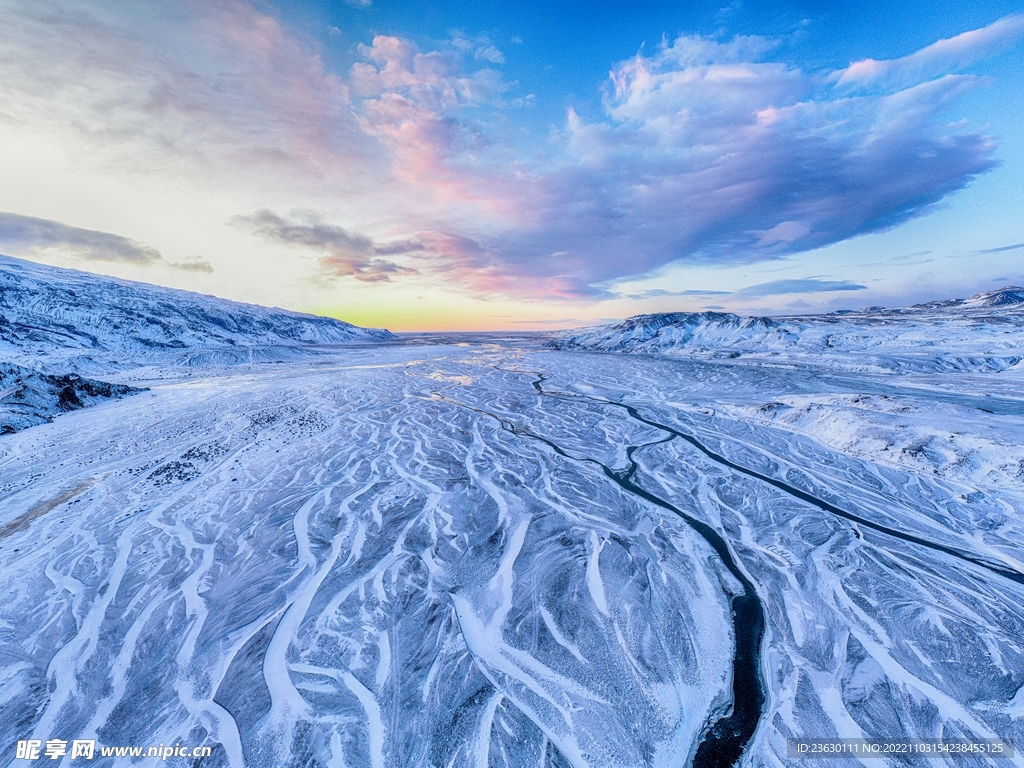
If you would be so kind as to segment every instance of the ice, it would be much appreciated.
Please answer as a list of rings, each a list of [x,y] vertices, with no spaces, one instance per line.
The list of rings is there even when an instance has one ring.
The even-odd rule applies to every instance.
[[[209,766],[707,766],[734,747],[743,765],[788,765],[787,737],[1009,738],[1024,745],[1024,487],[1014,469],[1024,437],[1024,407],[1014,366],[908,367],[917,350],[870,352],[872,373],[854,374],[856,352],[837,369],[825,356],[814,365],[774,364],[752,352],[729,358],[551,349],[540,336],[471,336],[295,348],[276,362],[174,355],[85,361],[98,380],[147,382],[148,390],[70,410],[0,439],[0,753],[12,762],[17,739],[95,738],[102,744],[212,744]],[[961,313],[1013,310],[1003,294],[908,312],[912,324],[945,312],[961,334]],[[17,365],[36,374],[49,363],[19,346]],[[752,638],[755,653],[744,668],[739,650]],[[736,711],[754,706],[749,732]],[[978,329],[979,350],[997,333]]]

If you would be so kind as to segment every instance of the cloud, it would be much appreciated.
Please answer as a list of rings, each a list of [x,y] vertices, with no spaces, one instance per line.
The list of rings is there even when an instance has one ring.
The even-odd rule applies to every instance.
[[[373,38],[371,45],[359,44],[358,51],[365,61],[354,64],[350,71],[350,80],[357,95],[373,99],[385,96],[401,96],[419,107],[441,111],[487,103],[506,89],[499,72],[487,67],[467,72],[459,53],[455,51],[448,52],[441,50],[422,52],[409,40],[391,36],[379,35]],[[477,49],[477,58],[491,61],[502,55],[492,46]]]
[[[478,60],[486,61],[497,64],[505,64],[505,59],[503,53],[492,44],[479,47],[474,54],[474,58]]]
[[[980,250],[976,253],[983,254],[990,254],[1020,249],[1024,248],[1024,243],[1019,243],[1015,244],[988,249]]]
[[[830,73],[808,72],[777,58],[778,40],[748,36],[725,40],[683,35],[649,55],[641,54],[612,68],[601,119],[584,120],[571,110],[554,150],[536,164],[502,157],[493,145],[502,139],[472,117],[470,106],[499,103],[503,88],[477,73],[470,81],[491,86],[474,91],[449,58],[428,67],[411,44],[396,38],[378,38],[362,52],[374,65],[353,69],[354,93],[370,94],[360,107],[366,128],[391,146],[397,171],[409,184],[431,189],[440,211],[440,230],[475,244],[471,252],[449,250],[433,264],[479,295],[595,300],[615,296],[614,283],[676,262],[741,263],[782,257],[895,226],[931,211],[937,202],[995,166],[993,140],[945,118],[951,101],[980,82],[969,75],[941,73],[932,78],[880,81],[874,92],[854,95]],[[1007,36],[1014,23],[976,38],[985,41]],[[921,56],[936,66],[949,61],[927,52]],[[995,49],[977,42],[973,56]]]
[[[477,42],[455,35],[451,49],[422,52],[410,40],[381,35],[374,37],[371,45],[357,46],[364,61],[353,63],[348,76],[356,100],[352,109],[364,134],[380,144],[391,161],[391,171],[401,183],[429,193],[435,205],[472,200],[491,208],[508,206],[492,194],[480,196],[478,186],[489,174],[488,152],[496,145],[486,126],[464,113],[470,110],[499,110],[507,106],[503,98],[513,85],[504,81],[500,72],[492,67],[467,68],[465,58]],[[478,58],[494,61],[501,54],[483,52]],[[517,98],[520,105],[529,104],[530,96]]]
[[[773,49],[770,41],[742,37],[723,44],[707,38],[683,37],[649,57],[638,56],[613,70],[605,104],[607,119],[588,123],[570,113],[566,135],[576,163],[543,180],[546,208],[554,213],[545,233],[548,248],[560,248],[569,240],[592,256],[578,267],[586,280],[598,282],[647,271],[676,260],[753,261],[808,250],[864,233],[885,229],[927,212],[934,203],[993,166],[993,141],[981,135],[961,132],[939,116],[949,99],[972,84],[968,79],[952,75],[876,96],[851,98],[819,78],[784,63],[756,60]]]
[[[319,262],[326,273],[335,277],[350,277],[363,282],[390,282],[392,276],[414,274],[418,272],[413,268],[375,257],[377,255],[397,255],[423,250],[424,246],[416,241],[399,241],[376,246],[370,238],[349,232],[342,227],[325,223],[315,212],[306,211],[293,214],[294,218],[287,219],[265,208],[250,215],[234,217],[230,222],[235,226],[250,232],[267,241],[311,249],[321,254]]]
[[[340,253],[334,253],[321,258],[320,262],[330,276],[337,277],[351,277],[362,282],[391,282],[392,276],[417,274],[418,270],[386,260],[374,258],[368,259],[351,256]]]
[[[262,209],[250,215],[233,217],[231,223],[265,239],[276,242],[355,254],[372,252],[373,244],[369,238],[359,235],[351,234],[344,228],[322,222],[316,214],[311,212],[299,212],[297,220],[287,219],[267,209]]]
[[[55,0],[45,3],[9,0],[4,11],[4,53],[0,58],[0,125],[51,138],[81,166],[137,176],[143,174],[230,187],[238,181],[268,183],[333,173],[356,164],[369,170],[374,161],[350,108],[348,85],[325,68],[315,45],[243,0],[212,0],[204,3],[166,2],[111,3],[85,0]]]
[[[849,67],[832,73],[831,78],[841,85],[865,87],[882,83],[906,84],[940,76],[947,72],[967,66],[983,57],[989,56],[1007,49],[1024,36],[1024,14],[1019,13],[1006,16],[982,28],[968,31],[950,38],[940,40],[900,59],[882,60],[866,59],[852,63]]]
[[[847,281],[829,281],[811,278],[809,279],[782,279],[754,285],[736,291],[733,295],[748,297],[760,297],[799,293],[809,293],[865,290],[867,286]]]
[[[117,234],[78,228],[55,221],[10,213],[0,212],[0,247],[14,254],[35,254],[53,252],[87,260],[149,265],[162,260],[159,251],[145,244]]]
[[[705,297],[728,296],[756,297],[800,293],[861,290],[867,287],[848,281],[829,281],[812,278],[807,279],[783,279],[750,286],[737,291],[724,291],[693,289],[674,291],[663,289],[652,289],[633,294],[626,294],[625,298],[636,300],[664,297],[701,296]],[[721,308],[715,304],[715,308]]]
[[[180,271],[202,273],[212,274],[214,270],[213,266],[206,260],[198,257],[196,257],[188,261],[168,263],[167,266]]]
[[[637,293],[624,295],[627,298],[637,300],[664,297],[701,296],[705,297],[731,295],[730,291],[723,291],[692,289],[677,291],[672,291],[664,289],[651,289]]]
[[[788,244],[792,243],[808,235],[811,231],[810,227],[801,222],[793,221],[784,221],[776,225],[770,229],[760,234],[757,245],[762,247],[772,245],[779,243]]]
[[[423,244],[415,240],[401,240],[374,246],[374,253],[381,255],[395,255],[423,251],[427,248]]]
[[[332,72],[313,41],[247,0],[140,0],[130,8],[97,0],[7,0],[0,68],[0,127],[62,147],[75,166],[190,192],[214,187],[230,210],[261,210],[234,221],[264,240],[318,252],[320,270],[365,281],[384,281],[407,273],[482,297],[592,301],[619,296],[615,283],[678,262],[729,264],[774,259],[889,228],[921,215],[995,165],[995,140],[947,117],[954,99],[983,82],[962,70],[1020,39],[1024,16],[1014,15],[890,62],[855,63],[841,72],[808,72],[786,59],[786,48],[773,38],[682,36],[612,67],[599,113],[585,119],[571,111],[556,132],[534,142],[514,122],[516,108],[533,102],[497,69],[504,54],[486,37],[457,34],[431,51],[404,37],[381,35],[356,48],[357,61],[345,72]],[[394,239],[381,243],[310,214],[276,215],[283,199],[300,208],[346,211],[346,216]]]

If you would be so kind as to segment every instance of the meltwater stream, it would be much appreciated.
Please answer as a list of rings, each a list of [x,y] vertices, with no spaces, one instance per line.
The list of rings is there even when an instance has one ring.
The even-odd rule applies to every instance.
[[[750,580],[736,564],[724,539],[713,528],[687,515],[669,503],[635,484],[631,479],[637,467],[632,455],[640,446],[631,446],[626,450],[631,467],[621,476],[597,461],[604,474],[624,489],[680,516],[713,547],[731,573],[744,585],[744,593],[733,597],[732,606],[736,644],[733,666],[733,711],[709,728],[694,757],[693,766],[697,768],[735,764],[755,731],[765,704],[764,683],[761,675],[760,648],[764,630],[764,608]],[[1016,583],[1024,584],[1024,573],[967,552],[882,525],[847,511],[789,484],[738,464],[711,450],[695,437],[643,416],[636,408],[627,404],[577,393],[551,393],[542,388],[548,376],[530,371],[536,378],[532,384],[538,395],[560,399],[581,401],[623,409],[632,419],[670,435],[669,440],[678,438],[688,443],[714,462],[767,484],[835,516],[882,534],[945,554]],[[551,443],[545,440],[563,455],[567,455]]]
[[[606,465],[590,458],[583,460],[599,465],[606,476],[625,490],[657,506],[672,512],[682,519],[711,546],[734,578],[742,584],[744,592],[730,597],[735,645],[732,668],[733,688],[732,707],[728,712],[708,727],[692,761],[693,768],[715,768],[737,764],[756,729],[766,701],[765,685],[761,667],[761,647],[765,626],[765,610],[751,580],[738,565],[725,539],[711,526],[687,514],[667,501],[646,490],[632,481],[637,465],[633,457],[635,451],[647,445],[629,446],[626,452],[631,467],[620,475]],[[572,397],[547,392],[543,388],[544,374],[534,374],[539,377],[532,382],[534,389],[542,396],[559,399]],[[669,433],[670,438],[646,445],[658,444],[682,436],[673,430],[641,418],[631,411],[631,417]],[[530,434],[549,445],[561,455],[574,458],[549,440]],[[602,405],[617,404],[579,395],[582,400]]]
[[[880,533],[942,553],[979,567],[1016,583],[1024,584],[1024,573],[992,562],[966,552],[895,529],[877,523],[842,509],[824,500],[784,482],[738,464],[711,450],[694,437],[644,417],[634,408],[625,404],[581,396],[588,401],[611,405],[625,409],[631,417],[649,426],[666,431],[692,445],[709,458],[722,465],[772,486],[794,497],[841,518]]]
[[[222,745],[216,764],[245,765],[568,765],[596,766],[786,764],[787,739],[796,735],[1008,737],[1024,744],[1024,615],[1020,593],[1021,489],[978,481],[985,498],[975,503],[952,475],[923,476],[814,443],[790,431],[744,419],[769,391],[818,390],[811,376],[767,381],[761,368],[698,369],[637,358],[538,355],[514,346],[413,348],[396,346],[265,368],[159,373],[169,378],[146,395],[62,416],[52,424],[0,438],[1,565],[4,575],[0,752],[13,758],[16,739],[105,737],[113,745],[188,738]],[[1024,421],[980,415],[976,437],[998,428],[1000,444],[1024,445]],[[948,428],[943,409],[885,422]],[[703,418],[692,409],[718,399],[742,407]],[[694,527],[672,505],[714,529]],[[466,405],[436,401],[435,390]]]
[[[434,397],[494,419],[502,429],[518,436],[529,437],[545,444],[562,457],[598,466],[606,476],[624,490],[680,517],[709,544],[732,575],[743,587],[743,592],[730,598],[735,645],[732,669],[733,687],[732,705],[725,715],[707,726],[691,764],[695,768],[718,768],[735,765],[742,755],[758,725],[766,701],[765,684],[761,669],[761,647],[765,626],[765,610],[751,580],[739,566],[724,538],[709,525],[687,514],[667,501],[653,494],[632,481],[637,465],[632,456],[636,450],[676,438],[673,433],[665,440],[627,447],[630,468],[620,474],[596,459],[574,456],[552,440],[519,427],[494,413],[453,400],[436,391]],[[532,384],[540,396],[560,399],[560,396],[542,390],[545,375],[529,372],[538,377]]]

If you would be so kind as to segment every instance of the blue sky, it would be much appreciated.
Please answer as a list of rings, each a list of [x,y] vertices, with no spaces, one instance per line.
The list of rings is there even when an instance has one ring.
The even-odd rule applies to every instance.
[[[692,3],[452,3],[217,0],[207,3],[0,0],[8,26],[0,53],[0,190],[0,253],[404,329],[517,328],[575,325],[642,312],[723,308],[743,313],[788,313],[911,303],[1024,281],[1024,129],[1024,22],[1019,3]]]

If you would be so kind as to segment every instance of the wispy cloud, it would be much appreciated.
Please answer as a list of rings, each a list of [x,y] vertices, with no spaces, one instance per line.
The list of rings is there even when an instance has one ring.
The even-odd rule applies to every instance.
[[[625,294],[626,298],[637,300],[665,297],[703,296],[707,297],[731,295],[729,291],[690,289],[679,291],[672,291],[664,289],[651,289],[640,292],[631,294]]]
[[[168,267],[176,270],[188,272],[212,274],[214,271],[214,267],[207,260],[197,257],[187,261],[181,262],[172,262],[167,264]]]
[[[1024,243],[1019,243],[1015,244],[998,247],[976,251],[980,254],[990,254],[1020,249],[1024,248]]]
[[[883,83],[903,85],[941,76],[948,72],[965,67],[980,59],[1009,48],[1024,36],[1024,14],[1019,13],[1006,16],[984,27],[962,33],[953,37],[940,40],[900,59],[883,60],[865,59],[853,63],[847,68],[834,72],[831,78],[842,85],[864,87]]]
[[[231,223],[268,241],[311,249],[321,254],[319,263],[329,275],[337,277],[350,277],[363,282],[389,282],[392,276],[414,274],[418,270],[376,257],[379,255],[397,255],[423,250],[424,246],[416,241],[399,241],[376,246],[370,238],[349,232],[342,227],[326,223],[314,212],[297,212],[292,219],[286,218],[264,208],[254,214],[234,217]]]
[[[365,236],[350,233],[342,227],[325,223],[313,212],[298,212],[296,219],[287,219],[265,208],[250,215],[242,215],[234,217],[231,223],[266,239],[278,242],[353,254],[372,253],[373,242]]]
[[[781,279],[749,286],[737,291],[727,291],[692,289],[677,291],[662,289],[653,289],[631,294],[625,294],[624,298],[639,300],[666,297],[714,297],[723,296],[756,297],[801,293],[809,293],[864,290],[866,286],[845,280],[833,281],[814,278],[804,279]],[[721,308],[718,304],[711,308]]]
[[[4,10],[4,53],[0,58],[0,121],[16,130],[23,128],[54,139],[83,167],[101,167],[104,171],[152,175],[195,183],[202,178],[224,190],[244,179],[245,183],[294,180],[314,174],[335,173],[342,167],[372,168],[372,159],[350,107],[349,86],[325,67],[314,45],[244,0],[215,0],[203,3],[141,1],[129,5],[86,0],[54,0],[46,3],[10,0]]]
[[[747,297],[760,297],[801,293],[810,293],[865,290],[867,286],[849,281],[830,281],[811,278],[812,279],[782,279],[754,285],[746,287],[735,292],[733,295]]]
[[[17,255],[52,253],[89,260],[149,265],[161,260],[161,253],[154,248],[121,235],[69,226],[60,222],[10,213],[0,212],[0,248]]]
[[[400,240],[374,246],[374,253],[381,255],[396,255],[419,252],[426,250],[426,246],[422,243],[416,240]]]

